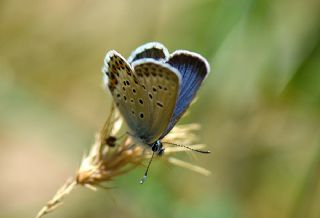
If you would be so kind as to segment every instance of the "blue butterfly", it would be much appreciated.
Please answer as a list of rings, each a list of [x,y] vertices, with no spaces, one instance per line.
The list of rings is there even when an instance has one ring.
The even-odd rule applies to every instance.
[[[151,42],[138,47],[130,56],[127,60],[114,50],[109,51],[105,56],[103,70],[105,84],[109,89],[117,106],[129,129],[128,134],[134,139],[135,143],[143,145],[152,149],[152,158],[154,154],[161,155],[164,151],[161,141],[170,131],[175,125],[186,110],[195,96],[204,79],[208,76],[210,69],[209,65],[205,58],[198,54],[193,52],[182,50],[178,50],[170,54],[165,46],[157,42]],[[151,157],[145,176],[146,176],[152,159]],[[204,153],[208,152],[195,150]]]

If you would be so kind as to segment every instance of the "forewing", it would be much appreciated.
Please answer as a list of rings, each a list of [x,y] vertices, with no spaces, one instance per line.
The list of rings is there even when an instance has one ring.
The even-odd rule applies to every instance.
[[[145,94],[143,100],[147,103],[144,108],[145,119],[144,122],[146,122],[149,129],[148,130],[145,135],[139,136],[145,140],[148,143],[156,142],[166,129],[169,123],[174,110],[177,99],[179,92],[180,83],[181,79],[180,73],[175,69],[169,65],[155,60],[149,59],[143,59],[134,62],[133,65],[134,70],[139,80],[143,85],[144,92]]]
[[[182,79],[179,96],[178,97],[173,114],[170,120],[169,124],[164,132],[161,137],[162,138],[171,130],[186,110],[195,96],[197,92],[203,81],[209,73],[210,69],[209,65],[205,58],[204,58],[198,54],[192,52],[180,50],[173,53],[169,59],[168,63],[179,71],[181,75]]]
[[[148,127],[145,123],[143,118],[140,117],[143,110],[144,110],[144,105],[139,104],[139,100],[145,95],[145,91],[142,87],[142,85],[134,73],[131,67],[123,57],[115,51],[111,51],[106,54],[105,60],[105,65],[103,71],[105,78],[106,83],[120,112],[128,126],[130,130],[131,134],[136,135],[141,132],[144,133],[148,132]]]
[[[180,75],[178,71],[167,64],[150,59],[144,59],[134,62],[134,71],[131,67],[121,55],[114,51],[107,52],[105,60],[105,65],[102,70],[105,76],[105,82],[109,89],[120,112],[128,126],[132,135],[140,139],[145,143],[151,143],[159,139],[159,138],[168,125],[173,112],[178,95],[180,80]]]

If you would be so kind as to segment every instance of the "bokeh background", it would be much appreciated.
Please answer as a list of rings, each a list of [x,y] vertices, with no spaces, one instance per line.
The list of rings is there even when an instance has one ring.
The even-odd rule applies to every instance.
[[[166,45],[171,52],[177,49],[187,49],[200,53],[210,61],[212,72],[200,90],[197,103],[192,106],[190,115],[180,123],[200,123],[199,142],[206,143],[211,151],[211,155],[196,155],[194,159],[185,154],[178,157],[211,170],[213,175],[207,177],[158,161],[154,161],[148,182],[142,186],[138,182],[145,168],[138,168],[130,173],[117,178],[110,185],[117,187],[109,191],[102,190],[95,192],[79,187],[66,200],[64,206],[46,217],[90,217],[94,218],[111,217],[185,217],[253,218],[286,217],[320,217],[320,211],[320,41],[320,3],[316,0],[179,0],[92,1],[78,0],[36,1],[0,0],[0,173],[1,177],[0,196],[0,218],[33,217],[54,193],[77,168],[83,155],[93,141],[95,132],[100,128],[107,115],[111,100],[110,94],[102,89],[101,70],[103,58],[107,50],[114,49],[127,57],[137,46],[150,41],[159,41]]]

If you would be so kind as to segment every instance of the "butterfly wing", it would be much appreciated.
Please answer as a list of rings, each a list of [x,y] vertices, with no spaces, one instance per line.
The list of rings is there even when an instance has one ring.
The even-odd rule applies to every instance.
[[[166,129],[163,133],[160,138],[163,138],[175,125],[186,110],[190,104],[197,92],[203,81],[209,73],[210,69],[209,65],[205,58],[196,53],[191,52],[182,50],[178,50],[172,54],[168,61],[168,63],[179,71],[181,75],[182,79],[181,88],[180,86],[180,91],[174,111],[169,123]]]
[[[104,61],[105,63],[103,70],[105,83],[108,87],[120,112],[127,124],[131,132],[143,132],[147,131],[146,126],[140,124],[140,120],[137,115],[142,109],[141,105],[137,104],[136,100],[139,99],[135,96],[141,96],[143,93],[143,91],[138,80],[131,67],[127,62],[120,54],[115,51],[111,51],[107,53]]]
[[[106,56],[103,71],[105,74],[105,80],[120,112],[127,124],[131,134],[147,144],[151,143],[157,140],[166,128],[172,115],[179,90],[180,79],[180,75],[178,71],[167,64],[158,62],[150,59],[142,59],[133,63],[134,71],[131,67],[121,55],[114,51],[109,51]],[[164,98],[165,94],[170,93],[170,97]],[[160,92],[159,85],[163,88]]]
[[[169,53],[166,47],[162,44],[158,42],[151,42],[143,45],[134,50],[130,56],[129,55],[128,61],[130,64],[135,61],[140,59],[147,58],[151,58],[156,60],[160,60],[167,61],[169,57]]]
[[[144,109],[148,110],[146,113],[146,124],[149,129],[148,133],[144,136],[149,143],[151,143],[159,139],[159,138],[166,129],[169,123],[173,113],[176,102],[179,92],[181,77],[179,72],[168,64],[158,62],[152,59],[141,59],[133,63],[133,68],[141,82],[145,85],[146,89],[146,95],[145,100],[150,104]]]

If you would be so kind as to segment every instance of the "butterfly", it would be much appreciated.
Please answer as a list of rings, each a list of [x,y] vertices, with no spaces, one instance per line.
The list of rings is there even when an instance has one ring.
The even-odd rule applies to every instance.
[[[161,140],[166,136],[179,120],[186,110],[194,98],[203,81],[208,75],[210,71],[209,65],[205,58],[196,53],[184,50],[178,50],[170,54],[165,46],[157,42],[150,42],[139,47],[131,54],[127,60],[114,50],[107,52],[102,70],[104,77],[104,84],[110,91],[113,97],[114,101],[129,129],[128,133],[133,139],[135,143],[151,148],[153,152],[144,177],[145,181],[152,158],[154,154],[163,155],[164,149]],[[189,148],[189,149],[205,153],[207,152]]]

